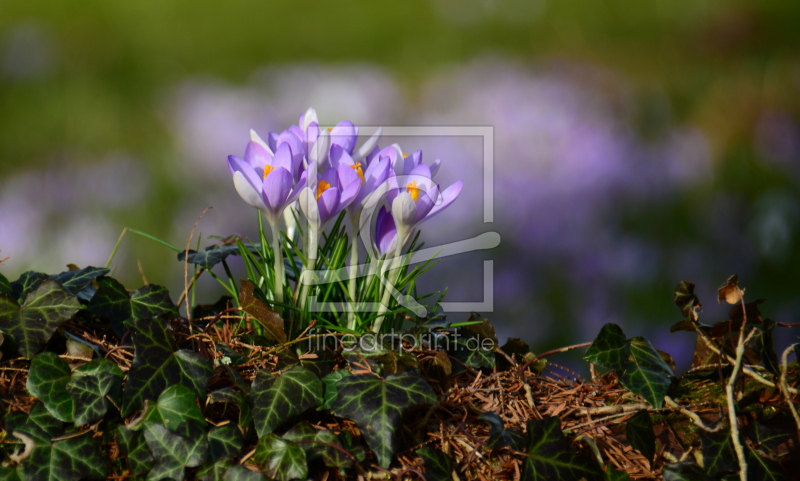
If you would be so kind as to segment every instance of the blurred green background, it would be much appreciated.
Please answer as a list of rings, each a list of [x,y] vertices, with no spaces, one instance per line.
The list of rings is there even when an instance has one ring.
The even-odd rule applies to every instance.
[[[680,315],[672,303],[673,288],[680,279],[696,281],[709,323],[725,316],[725,308],[714,305],[715,290],[730,274],[739,273],[750,299],[769,298],[762,311],[779,321],[795,323],[800,306],[800,244],[800,3],[784,1],[500,1],[410,0],[398,2],[181,1],[30,1],[2,3],[0,17],[0,257],[11,256],[0,269],[9,279],[30,268],[55,273],[68,263],[103,265],[123,227],[136,227],[183,247],[198,214],[208,205],[215,206],[198,228],[204,235],[251,234],[255,215],[235,194],[225,163],[225,154],[242,155],[250,127],[264,133],[288,127],[311,104],[325,123],[346,119],[365,125],[492,125],[495,129],[495,224],[481,225],[480,207],[468,199],[480,197],[479,162],[469,146],[425,144],[443,163],[443,185],[464,177],[463,209],[452,209],[422,229],[431,245],[495,229],[504,237],[500,249],[444,262],[428,283],[436,290],[450,285],[457,301],[481,294],[481,259],[495,260],[495,312],[485,314],[498,324],[499,335],[521,337],[538,350],[592,339],[603,322],[619,322],[630,335],[653,334],[655,344],[675,354],[689,343],[689,334],[662,335]],[[114,264],[115,275],[133,289],[141,283],[139,263],[149,282],[166,284],[175,292],[182,286],[182,269],[170,250],[129,234]],[[791,342],[797,332],[782,331],[778,342]]]

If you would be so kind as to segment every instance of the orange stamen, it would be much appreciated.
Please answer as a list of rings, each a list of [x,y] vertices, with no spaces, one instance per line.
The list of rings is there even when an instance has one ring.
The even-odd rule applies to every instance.
[[[323,180],[320,180],[317,189],[316,196],[316,200],[318,200],[325,191],[330,188],[330,184]]]
[[[271,173],[274,169],[272,166],[268,165],[267,164],[264,168],[263,180],[264,178],[265,180],[269,173]]]
[[[418,202],[419,197],[421,189],[421,188],[417,186],[417,182],[416,181],[412,181],[411,183],[405,185],[407,191],[410,195],[414,202]]]
[[[357,174],[360,178],[362,184],[364,184],[365,180],[364,175],[362,168],[362,164],[360,163],[354,163],[356,164],[350,166],[351,168],[355,170]]]

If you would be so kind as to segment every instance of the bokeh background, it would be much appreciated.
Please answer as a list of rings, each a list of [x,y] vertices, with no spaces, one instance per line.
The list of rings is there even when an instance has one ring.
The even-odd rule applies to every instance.
[[[283,0],[173,0],[125,2],[29,0],[3,3],[0,13],[0,257],[11,256],[0,268],[9,279],[28,269],[59,273],[67,263],[103,266],[124,226],[146,231],[182,247],[201,210],[213,206],[198,227],[203,236],[254,233],[255,213],[235,194],[225,161],[226,154],[242,155],[250,127],[262,133],[285,128],[312,104],[325,124],[347,119],[361,125],[474,125],[495,127],[495,223],[482,223],[481,145],[478,138],[402,139],[405,151],[423,147],[427,161],[442,157],[441,184],[465,180],[463,195],[450,209],[423,227],[423,237],[430,246],[496,230],[503,238],[500,248],[446,259],[426,278],[426,289],[449,288],[448,301],[482,299],[482,260],[494,259],[494,312],[484,314],[496,324],[499,336],[521,337],[539,351],[592,339],[604,322],[617,322],[630,336],[643,334],[686,366],[692,334],[667,332],[680,315],[672,303],[674,285],[683,278],[697,283],[707,323],[725,318],[726,307],[715,304],[716,288],[732,273],[739,273],[748,299],[767,298],[763,313],[781,322],[798,322],[800,302],[800,3],[780,0],[714,2],[693,0],[593,2],[577,0],[407,0],[400,2],[337,1],[304,4]],[[146,279],[180,292],[183,268],[171,251],[144,238],[128,235],[114,261],[114,275],[134,289]],[[780,331],[781,346],[797,338],[797,329]],[[206,302],[218,295],[212,283],[203,285]]]

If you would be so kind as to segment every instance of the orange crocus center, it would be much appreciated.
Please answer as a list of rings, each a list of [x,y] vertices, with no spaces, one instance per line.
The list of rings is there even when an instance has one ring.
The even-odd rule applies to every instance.
[[[330,184],[328,183],[324,180],[320,180],[318,184],[316,195],[316,200],[318,200],[325,191],[330,188]]]
[[[416,181],[412,181],[412,182],[405,185],[406,189],[406,190],[410,195],[412,199],[416,202],[418,201],[421,189],[421,188],[417,186],[417,182]]]
[[[269,165],[265,165],[264,169],[263,178],[265,180],[268,175],[268,174],[272,172],[274,169],[273,167]]]
[[[362,185],[364,184],[365,180],[363,171],[361,163],[354,163],[356,164],[349,166],[353,169],[354,169],[361,180]]]

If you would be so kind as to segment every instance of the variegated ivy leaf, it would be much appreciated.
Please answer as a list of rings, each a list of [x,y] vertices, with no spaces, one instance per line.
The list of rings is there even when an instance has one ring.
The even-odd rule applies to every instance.
[[[629,340],[630,352],[631,354],[626,364],[624,372],[620,378],[621,384],[634,393],[644,397],[646,401],[656,408],[662,408],[664,398],[672,382],[673,373],[669,366],[665,363],[661,356],[648,340],[642,337],[634,337]]]
[[[185,350],[176,351],[166,321],[159,318],[137,319],[128,324],[132,331],[135,350],[134,360],[128,374],[123,392],[124,402],[122,416],[127,416],[134,412],[143,408],[145,400],[156,400],[168,386],[180,385],[187,387],[198,397],[204,394],[212,371],[210,361],[198,353]]]
[[[398,432],[406,416],[416,409],[432,405],[436,402],[436,397],[430,385],[416,373],[411,370],[382,378],[369,374],[356,375],[344,378],[339,382],[337,399],[333,402],[331,408],[339,416],[354,420],[361,430],[370,448],[375,454],[381,467],[388,468],[395,453],[399,447]]]
[[[302,366],[296,366],[286,371],[275,375],[262,370],[257,373],[251,389],[250,395],[253,406],[252,414],[254,419],[256,431],[259,437],[272,432],[280,425],[306,411],[320,405],[322,401],[323,387],[322,382],[309,370]]]
[[[72,372],[71,379],[65,388],[75,403],[74,420],[76,426],[92,423],[102,418],[113,403],[118,407],[121,401],[121,385],[124,375],[121,369],[114,363],[107,359],[96,359],[78,368]]]
[[[279,481],[290,481],[296,479],[306,479],[308,472],[308,468],[305,451],[298,445],[290,441],[285,440],[273,434],[266,434],[259,439],[253,459],[260,469],[270,477]]]
[[[550,480],[585,479],[589,481],[602,479],[603,475],[598,465],[591,459],[573,450],[569,445],[560,427],[560,421],[558,417],[550,417],[540,420],[529,420],[527,424],[528,443],[526,457],[523,463],[522,481],[545,481]]]
[[[24,295],[21,305],[12,295],[0,294],[0,329],[14,337],[19,345],[19,354],[30,360],[52,336],[56,329],[75,314],[81,308],[78,299],[52,279],[45,279],[38,283],[36,288]],[[25,292],[25,287],[20,287],[21,292]]]
[[[71,371],[67,363],[54,353],[50,352],[44,352],[35,356],[31,362],[26,387],[29,393],[41,401],[52,416],[61,421],[68,422],[73,421],[75,405],[67,390],[67,386],[71,379]]]

